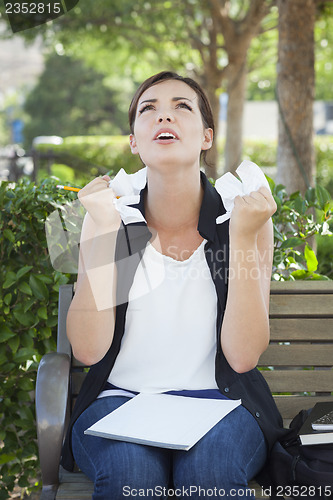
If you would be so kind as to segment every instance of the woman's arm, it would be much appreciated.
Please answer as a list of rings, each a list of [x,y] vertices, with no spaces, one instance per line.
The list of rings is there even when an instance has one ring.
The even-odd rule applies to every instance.
[[[221,333],[221,345],[226,358],[233,369],[240,373],[248,371],[255,367],[261,354],[267,347],[269,340],[269,298],[273,251],[273,225],[270,217],[276,211],[276,204],[269,190],[261,187],[260,190],[244,197],[237,197],[230,221],[230,251],[228,295]]]
[[[80,200],[87,210],[82,229],[80,243],[79,270],[75,294],[67,315],[67,334],[72,347],[74,356],[80,361],[88,365],[94,364],[104,357],[110,346],[113,338],[115,318],[115,299],[116,275],[114,258],[117,233],[120,225],[120,218],[113,205],[113,194],[102,179],[95,179],[80,192]]]

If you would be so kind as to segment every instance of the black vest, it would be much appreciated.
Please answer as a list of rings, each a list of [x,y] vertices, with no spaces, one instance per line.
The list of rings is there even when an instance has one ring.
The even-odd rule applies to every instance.
[[[220,342],[220,334],[227,297],[229,253],[229,220],[221,224],[216,224],[216,218],[226,212],[220,196],[201,171],[201,182],[204,189],[204,194],[199,216],[198,229],[201,236],[207,240],[205,247],[205,255],[217,293],[217,320],[216,324],[217,346],[215,362],[215,377],[219,390],[231,399],[242,399],[242,404],[257,420],[264,434],[269,449],[280,436],[284,433],[282,420],[268,386],[262,375],[256,368],[248,372],[240,374],[234,371],[225,359]],[[96,398],[103,388],[119,352],[125,324],[128,294],[134,278],[135,272],[142,257],[146,245],[152,235],[144,221],[121,226],[117,234],[116,253],[117,281],[122,285],[117,287],[117,304],[114,336],[112,344],[109,350],[101,361],[91,367],[85,379],[75,405],[64,444],[61,464],[68,470],[72,470],[74,464],[71,446],[71,430],[74,423],[80,415]],[[141,191],[139,204],[134,206],[144,215],[144,192],[146,188]]]

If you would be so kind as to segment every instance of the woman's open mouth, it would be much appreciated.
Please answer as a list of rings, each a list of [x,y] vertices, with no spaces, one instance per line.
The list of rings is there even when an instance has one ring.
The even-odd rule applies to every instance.
[[[154,139],[154,142],[156,142],[160,144],[168,144],[173,143],[179,140],[178,136],[172,131],[171,130],[167,130],[163,129],[165,130],[160,130],[156,135]]]

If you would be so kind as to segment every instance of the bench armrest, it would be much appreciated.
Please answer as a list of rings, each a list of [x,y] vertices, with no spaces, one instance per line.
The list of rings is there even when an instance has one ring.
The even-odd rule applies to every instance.
[[[36,384],[36,411],[37,431],[39,454],[43,486],[43,491],[56,489],[59,482],[59,464],[64,434],[67,420],[69,405],[69,397],[70,357],[66,354],[53,352],[44,355],[39,365]]]

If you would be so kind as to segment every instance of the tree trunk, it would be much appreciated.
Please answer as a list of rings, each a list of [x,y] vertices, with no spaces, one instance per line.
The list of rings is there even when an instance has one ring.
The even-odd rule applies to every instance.
[[[277,92],[279,107],[278,141],[277,164],[278,168],[276,182],[285,185],[288,192],[291,193],[299,190],[303,195],[308,186],[313,184],[315,173],[313,137],[313,110],[314,88],[314,42],[315,0],[278,0],[279,16],[279,32],[277,82]]]
[[[242,63],[234,64],[230,66],[228,75],[227,90],[228,97],[227,116],[226,141],[225,150],[225,171],[235,171],[241,161],[242,149],[242,140],[243,118],[247,78],[246,63]]]

